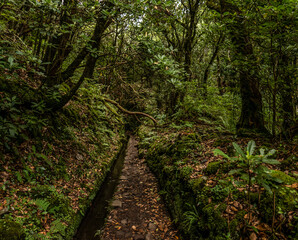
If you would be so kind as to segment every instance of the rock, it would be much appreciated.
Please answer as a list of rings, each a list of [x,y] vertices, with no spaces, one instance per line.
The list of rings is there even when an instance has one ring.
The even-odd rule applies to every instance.
[[[157,229],[156,225],[153,223],[149,223],[148,228],[150,229],[148,230],[155,231]]]
[[[153,236],[150,232],[146,234],[145,240],[153,240]]]
[[[122,205],[122,202],[119,200],[114,200],[111,205],[113,207],[120,207],[121,209]]]
[[[125,219],[123,219],[122,221],[121,219],[121,224],[124,225],[125,225],[129,222]]]
[[[209,175],[216,174],[218,170],[219,169],[220,169],[223,163],[222,161],[213,161],[215,162],[211,162],[208,164],[206,169],[204,169],[204,172]]]

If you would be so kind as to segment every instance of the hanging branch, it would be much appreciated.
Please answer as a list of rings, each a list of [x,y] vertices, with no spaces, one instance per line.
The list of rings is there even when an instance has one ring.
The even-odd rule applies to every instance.
[[[157,124],[158,123],[156,119],[149,115],[145,113],[141,112],[132,112],[125,109],[118,103],[110,99],[104,98],[103,97],[103,101],[105,101],[112,104],[122,111],[123,112],[130,115],[141,115],[145,117],[149,118],[155,123],[153,124]]]

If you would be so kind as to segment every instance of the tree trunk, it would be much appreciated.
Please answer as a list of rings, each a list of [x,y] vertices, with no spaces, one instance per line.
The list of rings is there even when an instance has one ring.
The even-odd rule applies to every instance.
[[[292,85],[293,81],[293,76],[295,76],[295,72],[290,72],[289,69],[294,69],[294,66],[291,66],[288,56],[284,55],[283,54],[281,61],[282,66],[280,67],[281,73],[282,81],[279,86],[282,106],[282,114],[283,118],[282,127],[282,134],[287,138],[291,139],[293,136],[293,130],[295,126],[294,113],[293,115],[294,106],[293,102],[294,90],[293,92],[294,88]]]
[[[224,94],[226,85],[222,75],[222,70],[221,68],[219,56],[217,54],[217,85],[219,90],[219,94],[222,96]]]
[[[92,78],[96,62],[98,57],[95,55],[89,54],[87,59],[85,68],[83,73],[79,80],[66,95],[63,96],[59,102],[49,103],[48,106],[51,110],[52,111],[56,111],[64,107],[74,95],[86,78]],[[110,24],[111,24],[112,20],[112,16],[105,16],[107,15],[101,13],[100,17],[97,18],[96,24],[92,38],[90,42],[92,49],[98,49],[100,45],[103,34]],[[103,7],[104,10],[110,13],[114,6],[114,4],[108,1],[107,1]],[[87,53],[87,49],[85,46],[86,51]],[[83,53],[82,56],[84,55]]]
[[[221,44],[224,38],[221,34],[216,44],[214,51],[206,68],[204,72],[203,81],[202,83],[203,87],[203,96],[206,100],[207,96],[207,83],[209,75],[211,65],[212,65],[217,55]]]
[[[229,27],[235,49],[237,51],[239,59],[239,78],[241,98],[242,101],[241,114],[240,118],[236,126],[238,131],[242,129],[253,129],[262,132],[267,132],[264,126],[263,113],[262,106],[263,106],[261,93],[258,88],[259,82],[257,68],[255,65],[256,60],[253,53],[253,48],[249,37],[245,27],[240,16],[238,16],[233,24],[232,23]]]
[[[49,47],[47,49],[44,57],[43,62],[47,62],[52,63],[47,65],[46,72],[46,84],[51,86],[59,83],[57,76],[57,73],[61,71],[62,65],[65,60],[68,56],[72,48],[69,43],[70,37],[71,39],[73,29],[70,29],[70,24],[72,24],[71,14],[75,13],[76,10],[77,0],[65,0],[62,9],[61,18],[59,23],[61,28],[68,31],[58,36],[55,36],[50,39]]]
[[[227,28],[231,37],[232,42],[236,52],[238,61],[239,80],[241,97],[242,102],[240,118],[236,126],[238,134],[242,133],[244,129],[248,129],[268,133],[268,132],[264,126],[262,107],[262,97],[258,87],[259,83],[258,72],[255,64],[256,60],[253,53],[253,47],[250,41],[250,38],[243,20],[242,13],[236,6],[226,2],[225,0],[220,0],[220,4],[217,4],[212,1],[207,1],[207,6],[212,9],[220,13],[232,13],[234,20],[229,19],[229,23],[227,24]]]

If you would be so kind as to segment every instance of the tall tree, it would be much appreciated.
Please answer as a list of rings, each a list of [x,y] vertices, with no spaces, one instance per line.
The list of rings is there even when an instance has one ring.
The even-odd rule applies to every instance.
[[[252,129],[263,132],[267,132],[264,125],[262,96],[258,88],[260,81],[256,64],[256,59],[254,55],[253,46],[248,32],[246,26],[245,19],[241,10],[234,4],[229,1],[221,0],[219,2],[207,1],[207,6],[211,9],[216,11],[221,14],[225,14],[226,18],[229,18],[226,25],[228,31],[235,50],[238,63],[239,81],[242,104],[241,109],[241,115],[237,125],[238,131],[242,129]]]

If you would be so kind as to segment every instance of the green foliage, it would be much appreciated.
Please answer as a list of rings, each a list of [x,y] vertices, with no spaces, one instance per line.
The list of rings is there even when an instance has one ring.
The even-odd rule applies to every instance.
[[[72,214],[72,210],[71,210],[69,205],[70,203],[68,198],[67,198],[62,194],[57,192],[55,188],[53,186],[43,185],[38,185],[31,190],[31,195],[35,200],[34,204],[36,204],[40,210],[44,213],[48,213],[52,214],[57,217],[63,217],[69,216]]]
[[[42,210],[42,214],[46,214],[49,206],[50,206],[50,204],[47,200],[41,199],[36,199],[35,202],[36,205],[41,212]]]
[[[211,189],[212,195],[213,193],[212,197],[215,201],[219,202],[224,201],[225,198],[228,197],[228,196],[230,192],[230,187],[227,187],[220,184],[218,184],[213,188]]]
[[[46,118],[39,117],[44,113],[45,107],[44,103],[32,103],[32,110],[24,111],[21,107],[21,100],[16,96],[9,97],[7,93],[3,96],[0,96],[1,99],[0,104],[0,110],[1,114],[0,119],[0,145],[4,146],[6,149],[11,150],[15,142],[21,142],[28,139],[28,135],[32,134],[35,137],[39,135],[44,127],[46,126],[47,122]]]
[[[188,211],[187,211],[183,214],[184,216],[184,224],[187,229],[187,231],[190,231],[192,227],[193,228],[197,224],[200,218],[200,216],[195,206],[192,206],[192,210]]]
[[[240,181],[235,182],[238,184],[248,184],[250,189],[251,185],[255,183],[259,185],[264,187],[269,193],[272,193],[271,187],[278,187],[278,184],[282,182],[282,180],[278,178],[271,175],[272,170],[266,167],[266,165],[275,164],[280,164],[280,162],[276,160],[271,158],[275,153],[275,150],[270,150],[266,155],[264,149],[260,149],[260,155],[254,155],[255,150],[256,146],[255,142],[253,140],[248,143],[246,150],[246,154],[237,143],[233,143],[234,148],[239,156],[235,157],[230,157],[218,149],[214,150],[214,155],[220,155],[229,160],[237,163],[237,168],[233,169],[228,173],[231,175],[239,175]]]
[[[273,170],[268,174],[272,175],[270,176],[276,179],[280,179],[282,182],[283,183],[289,185],[293,184],[298,181],[294,178],[279,170]]]
[[[5,97],[1,96],[2,98],[0,102],[0,110],[2,114],[0,116],[0,133],[1,145],[3,144],[7,149],[11,149],[9,143],[16,139],[17,137],[24,128],[24,125],[20,125],[18,124],[19,114],[19,109],[17,108],[18,102],[16,96],[11,97]]]
[[[216,173],[220,168],[223,162],[219,161],[213,161],[215,162],[210,162],[205,170],[205,172],[209,175],[216,174]]]
[[[60,219],[58,219],[56,220],[51,223],[51,227],[50,230],[52,234],[56,234],[58,233],[60,237],[60,239],[64,239],[61,237],[65,235],[65,233],[66,225],[62,223]]]

